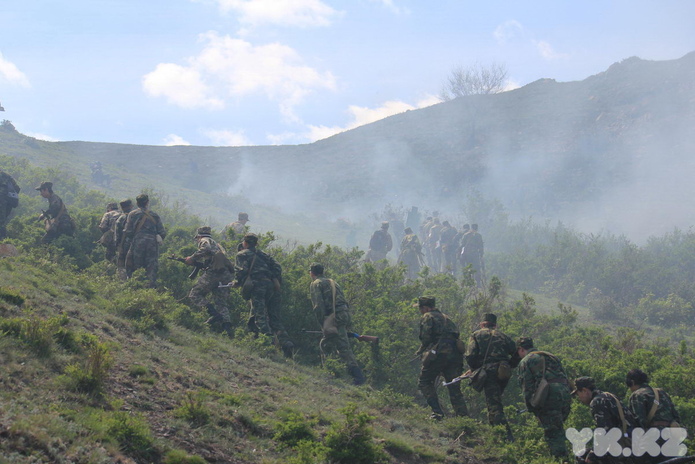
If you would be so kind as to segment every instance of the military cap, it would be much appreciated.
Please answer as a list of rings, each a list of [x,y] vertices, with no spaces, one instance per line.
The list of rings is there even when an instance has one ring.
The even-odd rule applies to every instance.
[[[149,202],[149,198],[147,194],[141,194],[136,197],[136,203],[139,205],[144,205]]]
[[[468,230],[470,229],[470,225],[468,224],[464,224],[463,228],[464,230]]]
[[[197,229],[197,233],[196,236],[205,236],[210,237],[211,235],[211,228],[208,226],[202,226]]]
[[[122,210],[123,209],[124,209],[132,207],[132,200],[130,199],[125,199],[119,203]]]
[[[533,348],[534,344],[533,343],[533,339],[530,337],[520,337],[517,341],[516,345],[521,348],[528,349]]]
[[[111,203],[108,203],[106,208],[108,212],[109,211],[117,210],[118,208],[118,203],[114,202],[109,202]]]
[[[316,275],[323,275],[324,271],[324,267],[322,264],[318,263],[312,263],[310,266],[310,272],[311,272]]]
[[[477,231],[478,229],[478,224],[472,224],[471,227],[472,229]]]
[[[383,221],[381,224],[381,228],[384,229],[388,229],[389,227],[389,222],[387,221]]]
[[[483,320],[484,322],[488,322],[492,324],[497,324],[497,317],[495,314],[491,313],[487,313],[483,315]]]
[[[417,307],[425,306],[433,308],[436,306],[436,301],[435,297],[427,296],[422,296],[418,298],[418,302],[412,306]]]
[[[242,212],[241,211],[238,215],[238,220],[247,220],[248,222],[249,218],[248,213]]]
[[[406,235],[411,234],[413,233],[412,228],[408,227],[404,230],[404,232]]]
[[[572,395],[576,394],[579,389],[587,388],[593,391],[596,388],[594,379],[592,377],[582,376],[575,379],[575,387],[571,393]]]
[[[34,189],[38,191],[40,190],[47,189],[52,190],[52,186],[53,186],[52,182],[48,182],[42,182],[39,186]]]
[[[248,234],[247,234],[243,237],[243,241],[248,243],[253,246],[257,245],[258,241],[258,237],[256,234],[250,233]]]

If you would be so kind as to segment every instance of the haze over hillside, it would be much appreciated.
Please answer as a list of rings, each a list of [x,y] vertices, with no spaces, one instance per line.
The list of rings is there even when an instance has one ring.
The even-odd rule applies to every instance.
[[[639,240],[677,228],[689,228],[695,221],[695,214],[684,200],[693,195],[695,134],[695,51],[678,60],[654,62],[631,57],[584,81],[560,83],[548,78],[502,94],[466,97],[397,115],[308,145],[235,147],[161,147],[83,142],[39,142],[19,155],[41,162],[40,151],[57,150],[84,166],[99,159],[107,171],[122,173],[135,166],[137,175],[163,182],[161,188],[175,195],[197,191],[207,193],[204,201],[219,202],[218,194],[241,195],[256,205],[270,205],[287,214],[300,213],[319,220],[333,221],[340,217],[362,222],[388,205],[441,211],[443,216],[461,218],[461,207],[467,194],[479,191],[484,198],[500,200],[513,218],[561,220],[588,232],[608,230]],[[233,205],[225,218],[216,217],[222,204],[206,212],[222,225],[237,211]],[[481,217],[464,217],[471,222],[485,222]],[[113,188],[120,195],[120,187],[114,183]]]

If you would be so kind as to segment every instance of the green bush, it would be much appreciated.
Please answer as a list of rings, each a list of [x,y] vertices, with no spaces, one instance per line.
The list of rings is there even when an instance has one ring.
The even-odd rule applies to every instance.
[[[113,359],[107,346],[101,343],[89,347],[86,357],[82,363],[77,363],[69,365],[65,368],[65,375],[68,380],[68,388],[84,393],[96,394],[101,393],[109,370],[113,364]]]
[[[122,451],[140,462],[149,462],[159,457],[159,454],[155,447],[151,432],[144,419],[140,416],[121,411],[117,411],[108,419],[107,434],[117,442]]]
[[[194,427],[200,427],[207,424],[210,421],[211,413],[206,403],[207,395],[203,392],[186,392],[179,408],[174,411],[175,417],[181,418],[187,421]]]
[[[5,288],[0,288],[0,299],[5,301],[16,306],[22,306],[26,298],[18,292],[14,290]]]
[[[297,446],[300,441],[316,441],[316,435],[313,428],[317,423],[317,419],[309,420],[300,412],[288,409],[289,410],[281,410],[278,414],[280,421],[276,422],[274,428],[275,432],[274,439],[283,443],[291,447]]]
[[[373,464],[387,461],[387,457],[381,446],[374,441],[369,423],[375,418],[366,413],[357,411],[357,404],[350,403],[339,411],[346,416],[346,422],[332,425],[325,438],[324,444],[327,448],[326,455],[331,462],[338,464]]]
[[[206,460],[198,456],[188,454],[184,451],[180,450],[171,450],[164,455],[163,462],[165,464],[205,464],[208,462]]]

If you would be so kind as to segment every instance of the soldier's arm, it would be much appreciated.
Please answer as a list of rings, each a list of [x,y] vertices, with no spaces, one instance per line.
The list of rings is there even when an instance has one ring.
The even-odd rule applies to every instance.
[[[471,369],[476,369],[481,367],[482,363],[479,358],[479,347],[477,341],[474,336],[470,335],[467,347],[466,356],[466,361]]]
[[[646,422],[647,414],[646,406],[643,400],[645,400],[641,394],[635,394],[638,392],[633,392],[629,399],[629,407],[637,419],[640,426],[644,429],[646,429],[648,425]]]
[[[166,231],[160,218],[157,214],[156,219],[156,229],[157,233],[162,239],[166,237]]]

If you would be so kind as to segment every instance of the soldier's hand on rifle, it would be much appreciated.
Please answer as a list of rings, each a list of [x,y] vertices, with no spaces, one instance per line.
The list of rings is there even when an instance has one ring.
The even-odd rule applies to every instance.
[[[195,261],[193,260],[192,256],[189,256],[184,259],[184,263],[188,265],[194,265]]]
[[[235,280],[235,281],[230,282],[232,288],[237,288],[241,286],[239,282]]]
[[[45,219],[43,212],[37,219],[37,221],[40,221]]]

